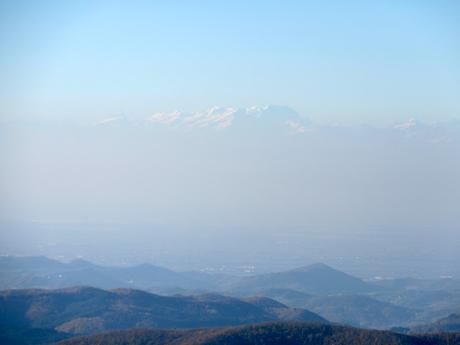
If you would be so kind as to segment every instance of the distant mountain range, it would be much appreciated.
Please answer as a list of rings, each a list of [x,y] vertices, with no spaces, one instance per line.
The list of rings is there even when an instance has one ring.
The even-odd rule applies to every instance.
[[[63,263],[43,257],[8,257],[0,257],[0,289],[25,288],[61,288],[82,285],[108,289],[112,288],[127,287],[142,289],[166,288],[193,289],[204,289],[210,291],[223,291],[239,294],[251,295],[267,288],[282,288],[315,294],[360,293],[378,291],[378,287],[365,282],[360,279],[334,269],[324,264],[315,264],[288,271],[244,277],[238,277],[198,272],[177,272],[164,268],[148,264],[129,267],[106,267],[93,264],[83,260],[78,260],[67,263]]]
[[[266,324],[243,326],[242,327],[190,330],[149,330],[141,329],[109,332],[104,334],[66,340],[59,343],[61,345],[91,345],[95,344],[116,345],[163,345],[167,344],[184,345],[273,345],[384,345],[460,345],[460,334],[445,334],[422,336],[411,336],[383,331],[365,330],[348,327],[295,322],[279,322]]]
[[[158,287],[164,288],[172,287],[201,288],[211,286],[219,277],[212,275],[198,272],[186,273],[179,273],[162,267],[146,264],[128,267],[104,267],[82,260],[76,260],[68,263],[64,263],[44,257],[0,257],[0,289],[23,288],[61,288],[82,285],[104,288],[135,287],[144,289]]]

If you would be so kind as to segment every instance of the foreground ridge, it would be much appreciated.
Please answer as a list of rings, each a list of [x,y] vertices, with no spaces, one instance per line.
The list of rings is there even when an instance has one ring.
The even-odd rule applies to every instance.
[[[165,344],[186,345],[273,345],[279,344],[290,345],[340,345],[442,345],[446,344],[453,345],[460,344],[460,333],[421,335],[405,335],[387,331],[367,330],[344,326],[311,323],[292,321],[294,322],[274,322],[226,328],[182,330],[135,329],[116,331],[90,336],[74,338],[56,343],[60,345],[84,345],[97,344],[120,345],[161,345]]]

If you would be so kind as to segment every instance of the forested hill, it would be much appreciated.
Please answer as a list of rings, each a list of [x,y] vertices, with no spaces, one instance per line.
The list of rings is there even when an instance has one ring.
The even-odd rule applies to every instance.
[[[0,323],[5,329],[21,327],[51,329],[70,334],[93,334],[115,329],[148,327],[155,328],[187,328],[232,326],[272,321],[291,320],[328,322],[323,318],[305,309],[291,308],[268,298],[256,298],[245,300],[214,294],[207,294],[196,296],[161,296],[143,291],[128,289],[105,290],[87,287],[76,287],[56,290],[16,290],[0,291]]]
[[[366,330],[349,327],[313,323],[291,322],[276,322],[263,324],[226,328],[190,330],[154,330],[142,329],[115,331],[103,334],[70,339],[57,343],[61,345],[163,345],[169,344],[174,345],[303,345],[430,345],[460,345],[460,333],[456,333],[424,336],[410,336],[384,331]]]

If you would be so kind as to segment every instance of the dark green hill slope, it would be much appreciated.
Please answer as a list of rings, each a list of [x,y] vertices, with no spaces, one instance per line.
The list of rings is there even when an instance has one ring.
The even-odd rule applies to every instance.
[[[169,344],[174,345],[300,345],[448,345],[460,345],[460,334],[421,336],[410,336],[383,331],[363,330],[349,327],[295,322],[278,322],[273,323],[253,325],[219,329],[207,329],[182,331],[174,330],[132,330],[118,331],[86,337],[75,338],[58,343],[62,345],[163,345]]]

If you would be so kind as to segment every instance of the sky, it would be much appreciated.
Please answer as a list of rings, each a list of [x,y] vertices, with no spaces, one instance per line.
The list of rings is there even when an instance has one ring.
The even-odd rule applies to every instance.
[[[459,115],[460,46],[460,4],[456,1],[270,1],[240,1],[224,2],[201,1],[0,1],[1,76],[4,81],[0,89],[2,120],[33,119],[55,119],[90,120],[123,112],[132,117],[143,117],[155,111],[200,111],[216,105],[246,107],[256,104],[280,104],[292,107],[305,116],[323,122],[387,124],[410,116],[426,120],[450,119]]]
[[[211,263],[268,264],[285,267],[320,260],[350,269],[379,267],[387,274],[421,274],[425,271],[458,275],[460,180],[460,4],[456,1],[250,1],[215,2],[201,1],[43,1],[0,1],[0,188],[0,254],[40,254],[68,258],[80,256],[102,262],[147,261],[196,269]]]

